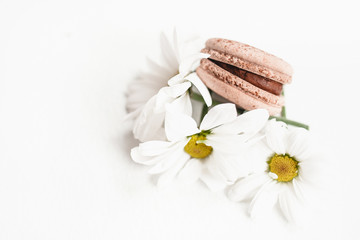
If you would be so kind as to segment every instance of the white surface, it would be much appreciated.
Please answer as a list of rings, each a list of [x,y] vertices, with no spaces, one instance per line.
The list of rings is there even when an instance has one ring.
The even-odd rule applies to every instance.
[[[360,161],[358,153],[359,137],[359,74],[360,55],[358,27],[360,21],[355,1],[322,1],[276,2],[206,1],[199,3],[192,1],[67,1],[49,2],[39,1],[0,1],[0,239],[290,239],[359,239],[359,206],[358,192]],[[172,188],[159,191],[153,184],[144,167],[131,163],[128,150],[136,144],[130,137],[129,126],[122,124],[126,85],[144,64],[146,56],[156,55],[158,51],[158,34],[163,30],[168,30],[177,25],[180,33],[197,34],[205,38],[214,36],[239,40],[278,55],[291,63],[295,70],[293,83],[287,87],[288,117],[311,124],[311,130],[325,150],[335,161],[329,161],[328,178],[315,209],[309,214],[309,218],[299,226],[286,225],[276,214],[252,222],[245,213],[243,205],[228,201],[223,194],[212,193],[202,185],[184,186],[177,183]]]

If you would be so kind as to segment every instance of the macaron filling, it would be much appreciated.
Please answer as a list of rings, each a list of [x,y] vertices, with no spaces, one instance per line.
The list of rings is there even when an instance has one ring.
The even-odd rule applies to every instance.
[[[283,84],[264,77],[250,72],[232,65],[208,58],[209,60],[221,68],[242,79],[252,84],[257,87],[275,95],[280,96],[281,92],[282,92]]]

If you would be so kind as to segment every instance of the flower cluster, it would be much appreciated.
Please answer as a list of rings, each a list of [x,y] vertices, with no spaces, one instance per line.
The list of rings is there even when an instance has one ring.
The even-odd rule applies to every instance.
[[[165,35],[161,35],[161,47],[164,64],[159,64],[149,60],[150,71],[142,74],[129,86],[127,101],[128,118],[132,119],[134,123],[133,130],[134,137],[140,141],[139,145],[131,150],[131,157],[137,163],[149,166],[149,173],[158,176],[157,186],[167,186],[176,178],[187,183],[202,181],[210,190],[215,191],[225,190],[229,199],[236,201],[249,201],[249,215],[254,217],[265,210],[277,205],[287,220],[293,220],[295,206],[306,197],[306,189],[311,185],[316,173],[317,159],[311,151],[311,145],[309,141],[309,131],[303,128],[290,126],[283,121],[278,121],[269,115],[267,110],[259,109],[244,112],[238,116],[238,110],[233,103],[214,104],[211,93],[198,77],[195,72],[202,58],[208,58],[206,54],[200,53],[201,46],[193,48],[196,44],[189,41],[180,43],[174,30],[173,41],[169,41]],[[192,98],[193,92],[197,92],[197,100],[203,100],[204,111],[198,125],[194,118]]]

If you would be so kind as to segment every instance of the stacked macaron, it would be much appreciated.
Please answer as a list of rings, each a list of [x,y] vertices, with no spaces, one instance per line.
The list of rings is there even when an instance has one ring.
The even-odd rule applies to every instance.
[[[219,95],[241,107],[246,110],[261,108],[267,109],[271,115],[276,115],[280,113],[284,102],[283,96],[281,96],[283,85],[291,82],[293,70],[291,66],[283,60],[273,55],[251,46],[235,41],[217,38],[207,40],[205,48],[201,51],[210,54],[209,59],[203,59],[196,72],[206,86]]]

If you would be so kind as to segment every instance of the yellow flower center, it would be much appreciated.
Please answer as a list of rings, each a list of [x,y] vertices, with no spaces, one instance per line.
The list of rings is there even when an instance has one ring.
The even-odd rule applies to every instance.
[[[206,144],[202,143],[198,143],[198,141],[201,141],[206,140],[206,135],[210,132],[204,132],[203,130],[203,132],[191,136],[191,138],[184,148],[184,151],[190,155],[191,157],[200,159],[205,158],[210,155],[213,149],[211,146],[207,146]]]
[[[275,179],[280,182],[288,182],[290,181],[298,175],[298,161],[286,154],[284,155],[280,155],[276,154],[272,156],[268,162],[269,168],[270,173],[275,174],[276,174]]]

